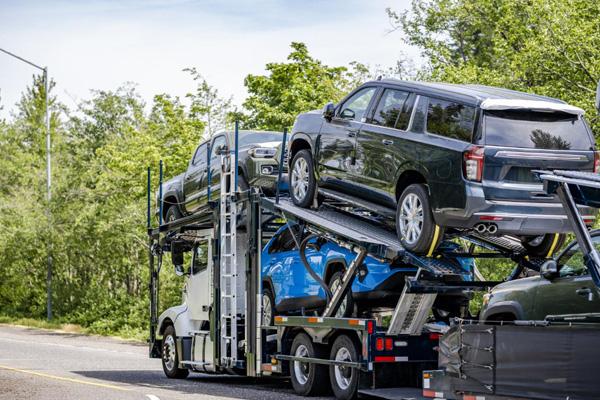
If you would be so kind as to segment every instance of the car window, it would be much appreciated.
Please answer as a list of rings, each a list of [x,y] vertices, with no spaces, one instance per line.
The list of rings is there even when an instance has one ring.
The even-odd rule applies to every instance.
[[[526,110],[499,110],[497,111],[486,111],[484,116],[485,144],[491,145],[543,149],[570,150],[589,150],[593,145],[588,133],[584,120],[578,116],[559,112],[550,113],[546,112],[537,112]]]
[[[405,105],[410,93],[402,91],[390,89],[386,89],[383,94],[378,104],[372,119],[372,124],[401,129],[406,129],[406,127],[398,127],[397,124],[402,113],[406,114]]]
[[[583,254],[579,248],[578,244],[575,244],[562,255],[558,261],[560,270],[559,271],[561,277],[566,276],[580,276],[588,273]],[[597,251],[600,251],[600,236],[594,236],[592,240]]]
[[[427,132],[447,137],[470,142],[474,124],[475,108],[457,103],[433,98],[429,98],[426,127]]]
[[[339,117],[351,120],[360,121],[365,115],[370,102],[376,90],[376,87],[369,87],[361,90],[357,92],[347,100],[345,101],[340,109]]]
[[[426,97],[419,96],[417,105],[415,107],[414,115],[412,123],[409,130],[413,132],[422,133],[425,129],[425,118],[427,106],[428,101]]]
[[[193,158],[192,164],[196,166],[203,164],[206,164],[207,156],[207,143],[204,143],[197,148]]]
[[[203,242],[194,248],[194,252],[192,264],[191,274],[196,274],[201,271],[207,269],[208,257],[208,246],[207,242]]]
[[[296,243],[292,234],[292,230],[294,235],[298,236],[299,231],[300,229],[298,225],[294,225],[290,228],[287,228],[280,233],[272,244],[269,249],[269,254],[281,252],[294,250],[297,248]],[[296,239],[300,242],[300,237]]]
[[[220,149],[218,148],[226,145],[226,141],[225,136],[222,135],[217,137],[213,140],[211,147],[211,159],[215,159],[217,157],[221,155],[217,153]]]

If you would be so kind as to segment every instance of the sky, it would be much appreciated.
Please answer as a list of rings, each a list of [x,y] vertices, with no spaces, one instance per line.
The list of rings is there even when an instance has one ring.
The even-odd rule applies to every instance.
[[[89,98],[91,89],[112,90],[127,82],[134,82],[143,99],[149,103],[155,94],[164,93],[184,97],[194,86],[190,75],[182,70],[187,67],[194,67],[225,97],[233,96],[234,104],[241,104],[246,96],[244,77],[249,74],[264,74],[265,63],[284,61],[289,53],[291,41],[305,42],[313,56],[331,66],[346,65],[353,60],[371,65],[392,66],[402,54],[417,60],[419,51],[404,44],[400,31],[392,31],[385,9],[403,10],[409,7],[410,0],[304,0],[300,1],[286,0],[223,1],[213,0],[96,0],[82,1],[70,0],[54,1],[0,0],[0,47],[42,66],[48,66],[49,74],[56,82],[55,92],[63,103],[73,110],[79,101]],[[35,69],[0,52],[0,117],[7,118],[26,86],[30,84]]]

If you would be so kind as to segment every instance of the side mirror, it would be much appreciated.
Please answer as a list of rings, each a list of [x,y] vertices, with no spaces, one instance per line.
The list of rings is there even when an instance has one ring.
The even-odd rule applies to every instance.
[[[599,81],[597,86],[596,95],[595,106],[596,104],[596,109],[600,114],[600,81]]]
[[[550,280],[554,278],[558,275],[558,266],[556,261],[554,260],[546,260],[548,261],[544,262],[540,268],[540,275],[544,278],[548,280]]]
[[[184,275],[184,249],[180,244],[176,242],[171,242],[171,259],[175,269],[175,273],[178,277]]]
[[[333,118],[335,111],[335,107],[334,103],[330,102],[324,106],[322,114],[324,119],[327,119],[325,120],[329,121]]]
[[[344,119],[354,119],[355,117],[355,113],[353,110],[346,108],[341,112],[340,117]]]

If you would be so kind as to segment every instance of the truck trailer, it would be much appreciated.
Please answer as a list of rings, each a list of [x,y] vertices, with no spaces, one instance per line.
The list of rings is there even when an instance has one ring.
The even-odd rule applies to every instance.
[[[360,394],[401,399],[423,398],[423,372],[437,369],[439,340],[446,327],[431,322],[431,309],[437,296],[451,294],[464,295],[490,288],[499,282],[478,280],[465,281],[455,259],[462,257],[509,259],[516,265],[506,280],[517,279],[525,269],[538,270],[544,261],[530,258],[518,241],[507,237],[494,237],[471,233],[455,237],[468,245],[460,252],[438,251],[428,256],[418,255],[403,248],[393,231],[377,218],[338,199],[326,202],[311,209],[297,207],[284,194],[267,197],[255,188],[240,192],[237,182],[237,152],[235,148],[224,148],[221,154],[220,195],[213,200],[208,192],[208,206],[193,214],[164,224],[161,218],[158,227],[151,227],[151,176],[148,168],[148,237],[150,285],[150,325],[149,356],[162,359],[164,373],[171,378],[184,378],[191,372],[233,374],[255,377],[276,375],[289,376],[295,391],[302,395],[313,395],[330,389],[338,399],[351,399]],[[261,326],[262,306],[261,248],[277,229],[289,222],[300,224],[312,235],[328,240],[353,251],[356,257],[346,268],[340,286],[329,296],[323,312],[309,312],[298,315],[276,315],[272,326]],[[376,315],[358,318],[342,318],[334,316],[354,280],[359,277],[363,260],[367,255],[383,260],[400,261],[417,269],[416,274],[407,278],[389,321]],[[164,257],[169,253],[178,274],[186,276],[182,304],[160,312],[159,294],[160,274]],[[190,268],[184,271],[184,253],[191,253]],[[302,252],[302,238],[296,238],[298,251]],[[162,166],[158,185],[161,191]]]

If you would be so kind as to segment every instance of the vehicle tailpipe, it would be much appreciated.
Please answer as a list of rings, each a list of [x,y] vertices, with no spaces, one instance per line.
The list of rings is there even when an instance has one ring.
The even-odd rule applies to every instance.
[[[474,228],[476,232],[480,234],[484,234],[487,233],[487,228],[485,224],[481,223],[480,223],[476,225],[475,226]]]

